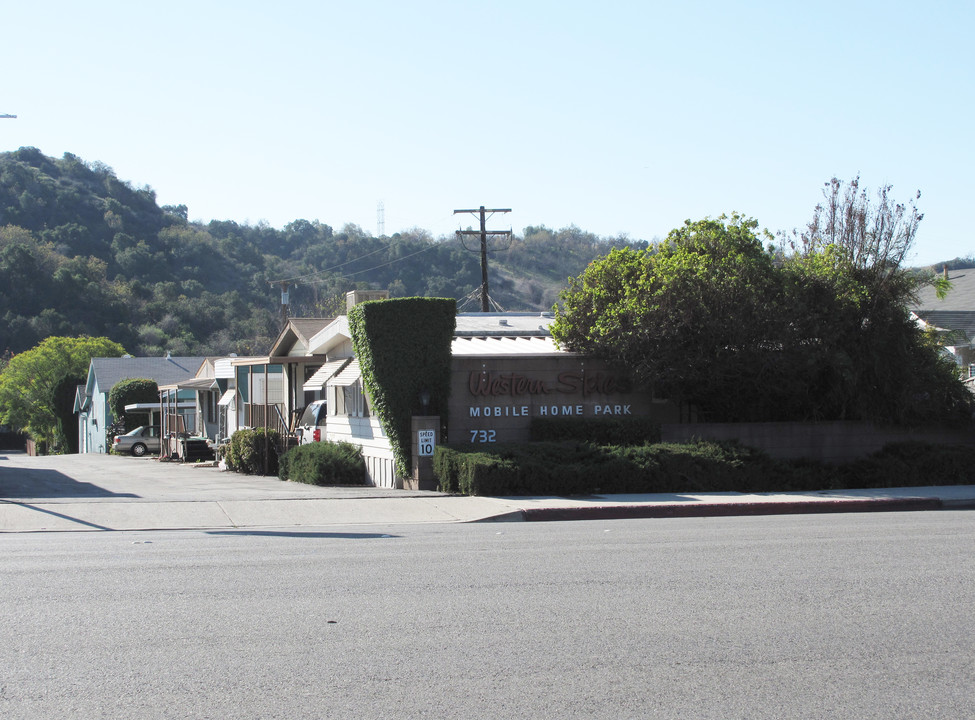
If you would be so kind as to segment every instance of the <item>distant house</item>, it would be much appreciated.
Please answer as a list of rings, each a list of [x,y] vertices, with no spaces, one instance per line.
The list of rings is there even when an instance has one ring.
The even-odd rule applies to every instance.
[[[92,358],[86,384],[77,388],[74,409],[79,416],[79,453],[105,453],[108,449],[107,429],[114,421],[108,405],[108,397],[112,387],[120,381],[128,379],[143,378],[154,380],[160,386],[194,377],[207,358],[203,357],[176,357],[168,356],[163,358],[126,356],[121,358]]]
[[[233,413],[226,412],[228,435],[236,428],[268,428],[278,431],[284,437],[290,433],[296,416],[315,395],[302,388],[309,377],[324,361],[324,355],[316,355],[310,347],[310,338],[332,322],[333,318],[290,318],[275,340],[267,356],[229,358],[231,369],[229,381],[219,385],[225,392],[219,401],[234,405]],[[217,370],[223,370],[225,366],[218,361]]]
[[[969,376],[974,375],[975,357],[972,346],[975,341],[975,269],[963,269],[949,272],[945,269],[945,276],[953,286],[944,299],[938,299],[935,287],[929,286],[922,289],[912,310],[912,314],[922,327],[943,334],[945,348],[953,357],[959,366],[966,369]]]

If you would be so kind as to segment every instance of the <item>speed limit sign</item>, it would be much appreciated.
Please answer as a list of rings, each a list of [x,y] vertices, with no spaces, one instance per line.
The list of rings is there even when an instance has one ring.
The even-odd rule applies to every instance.
[[[429,457],[433,456],[436,442],[435,439],[435,430],[430,429],[428,430],[418,430],[418,456],[423,457]]]

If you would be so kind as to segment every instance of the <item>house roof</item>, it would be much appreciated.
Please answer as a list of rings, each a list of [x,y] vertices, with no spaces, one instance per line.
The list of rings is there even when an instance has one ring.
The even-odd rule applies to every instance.
[[[91,399],[86,390],[86,386],[78,384],[76,387],[75,399],[73,412],[82,412],[87,410],[90,405],[90,401]]]
[[[938,299],[935,287],[929,285],[919,291],[917,301],[912,308],[917,313],[935,311],[975,312],[975,269],[966,269],[948,272],[948,279],[952,286],[944,299]]]
[[[461,313],[456,316],[455,323],[454,337],[478,337],[543,338],[550,337],[549,327],[555,319],[550,313]],[[327,353],[351,337],[347,316],[339,316],[310,338],[310,347],[314,353]]]
[[[276,356],[301,355],[308,354],[309,341],[313,336],[331,323],[335,318],[289,318],[288,322],[279,334],[269,352],[269,356]]]
[[[953,286],[942,300],[937,297],[936,289],[932,286],[922,288],[912,309],[913,313],[925,324],[938,329],[962,332],[969,338],[975,338],[975,269],[964,269],[949,272],[947,278]]]
[[[551,337],[455,337],[452,342],[451,351],[453,356],[458,357],[481,356],[522,356],[526,355],[541,356],[566,355],[565,351],[560,350]]]
[[[313,353],[323,353],[327,354],[337,346],[340,345],[351,338],[351,333],[349,327],[348,318],[345,314],[336,318],[331,322],[325,326],[310,339],[310,348]]]
[[[555,319],[551,313],[496,313],[460,313],[456,317],[455,337],[550,337],[549,327]]]
[[[118,382],[125,379],[142,378],[154,380],[159,385],[171,384],[194,376],[205,360],[206,356],[183,357],[178,355],[169,357],[133,357],[111,358],[92,358],[89,371],[87,390],[88,395],[92,393],[95,379],[103,392],[107,392]]]
[[[951,331],[964,333],[967,338],[975,338],[975,311],[915,311],[914,313],[925,325],[938,330]]]

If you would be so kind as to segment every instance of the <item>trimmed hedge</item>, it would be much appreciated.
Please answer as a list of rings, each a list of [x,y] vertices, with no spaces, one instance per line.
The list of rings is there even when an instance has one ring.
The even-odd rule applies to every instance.
[[[281,457],[278,475],[280,479],[316,485],[365,485],[366,470],[361,448],[346,442],[317,442],[295,447],[289,450]]]
[[[265,459],[265,453],[267,450],[267,475],[277,475],[279,466],[277,448],[280,441],[280,433],[276,430],[268,430],[266,440],[264,428],[252,429],[238,430],[232,434],[226,456],[226,462],[228,469],[242,474],[259,475],[264,475]]]
[[[109,409],[116,424],[121,426],[120,431],[115,434],[121,434],[133,430],[142,423],[141,413],[137,413],[135,417],[125,412],[125,405],[139,403],[159,403],[159,397],[158,386],[155,380],[144,378],[132,378],[119,381],[111,388],[108,398]]]
[[[975,464],[975,447],[933,445],[915,442],[892,444],[868,458],[838,466],[809,461],[778,461],[757,450],[730,443],[701,441],[687,444],[659,444],[628,447],[563,443],[536,443],[494,447],[488,452],[439,446],[434,453],[434,469],[442,491],[476,495],[564,495],[640,493],[745,492],[801,491],[831,489],[964,484],[971,483],[971,469]]]

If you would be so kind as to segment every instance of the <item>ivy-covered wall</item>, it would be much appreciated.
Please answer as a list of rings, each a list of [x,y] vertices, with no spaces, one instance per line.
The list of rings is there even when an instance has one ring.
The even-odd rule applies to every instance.
[[[411,437],[411,416],[420,414],[440,415],[442,425],[446,420],[450,389],[451,343],[455,330],[456,300],[420,297],[364,302],[349,310],[349,326],[355,353],[360,363],[363,380],[374,413],[391,444],[398,470],[404,477],[412,473]],[[430,400],[426,408],[422,407],[421,396],[423,392],[429,393]]]

